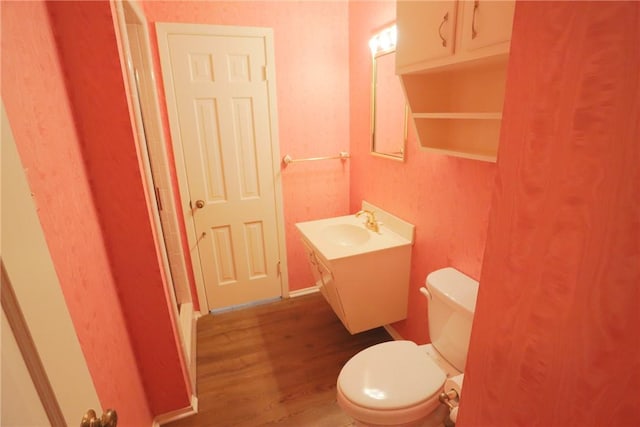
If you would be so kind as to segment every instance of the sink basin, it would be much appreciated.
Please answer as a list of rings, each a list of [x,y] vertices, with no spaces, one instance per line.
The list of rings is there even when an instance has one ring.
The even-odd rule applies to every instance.
[[[352,246],[364,244],[366,242],[370,239],[370,233],[362,225],[344,224],[333,224],[326,227],[322,230],[325,239],[337,245],[344,246]]]

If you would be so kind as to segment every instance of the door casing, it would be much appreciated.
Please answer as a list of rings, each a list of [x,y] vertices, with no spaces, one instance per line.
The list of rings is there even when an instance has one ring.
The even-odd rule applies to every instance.
[[[114,14],[114,25],[120,37],[120,51],[125,83],[128,89],[132,125],[136,132],[141,170],[147,184],[149,210],[155,224],[154,231],[164,271],[165,282],[169,303],[172,307],[172,319],[180,339],[185,368],[187,369],[192,394],[191,407],[197,409],[196,384],[196,321],[200,315],[192,301],[182,242],[179,235],[178,217],[168,164],[165,141],[161,123],[159,102],[154,74],[146,19],[140,5],[133,0],[111,1]],[[139,44],[136,48],[138,59],[133,58],[132,39]],[[133,69],[137,61],[139,68],[139,76],[134,75]],[[162,212],[159,206],[161,196]]]

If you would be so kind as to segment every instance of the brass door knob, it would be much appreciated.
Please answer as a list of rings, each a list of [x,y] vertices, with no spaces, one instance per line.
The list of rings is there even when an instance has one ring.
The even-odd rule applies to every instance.
[[[118,419],[116,411],[112,409],[108,409],[104,412],[100,418],[98,418],[96,413],[93,409],[89,409],[85,414],[81,422],[81,427],[117,427],[117,423]]]
[[[200,209],[204,208],[205,204],[206,203],[202,200],[197,200],[195,203],[195,205],[197,209]]]

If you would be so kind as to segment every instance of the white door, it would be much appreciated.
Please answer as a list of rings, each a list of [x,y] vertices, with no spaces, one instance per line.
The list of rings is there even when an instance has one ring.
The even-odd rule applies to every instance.
[[[1,199],[2,203],[1,217],[2,247],[1,259],[2,269],[1,285],[2,319],[0,426],[62,425],[77,426],[88,409],[93,409],[100,414],[100,404],[65,302],[40,224],[21,162],[17,152],[10,126],[2,105],[1,169],[2,173]]]
[[[283,286],[280,263],[284,242],[278,216],[277,172],[274,162],[277,145],[275,122],[274,82],[267,61],[273,61],[271,39],[268,29],[247,29],[247,34],[230,34],[243,29],[227,27],[184,25],[184,31],[175,30],[178,24],[157,24],[164,80],[174,143],[179,140],[184,161],[190,207],[186,215],[192,219],[196,238],[196,245],[209,309],[232,306],[281,296]]]

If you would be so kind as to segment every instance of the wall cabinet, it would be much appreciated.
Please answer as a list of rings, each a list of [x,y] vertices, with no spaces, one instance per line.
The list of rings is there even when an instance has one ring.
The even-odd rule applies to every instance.
[[[398,1],[397,9],[398,44],[396,50],[396,72],[400,75],[421,147],[427,150],[463,157],[495,162],[499,138],[512,21],[515,4],[511,1],[465,1],[426,2]]]

